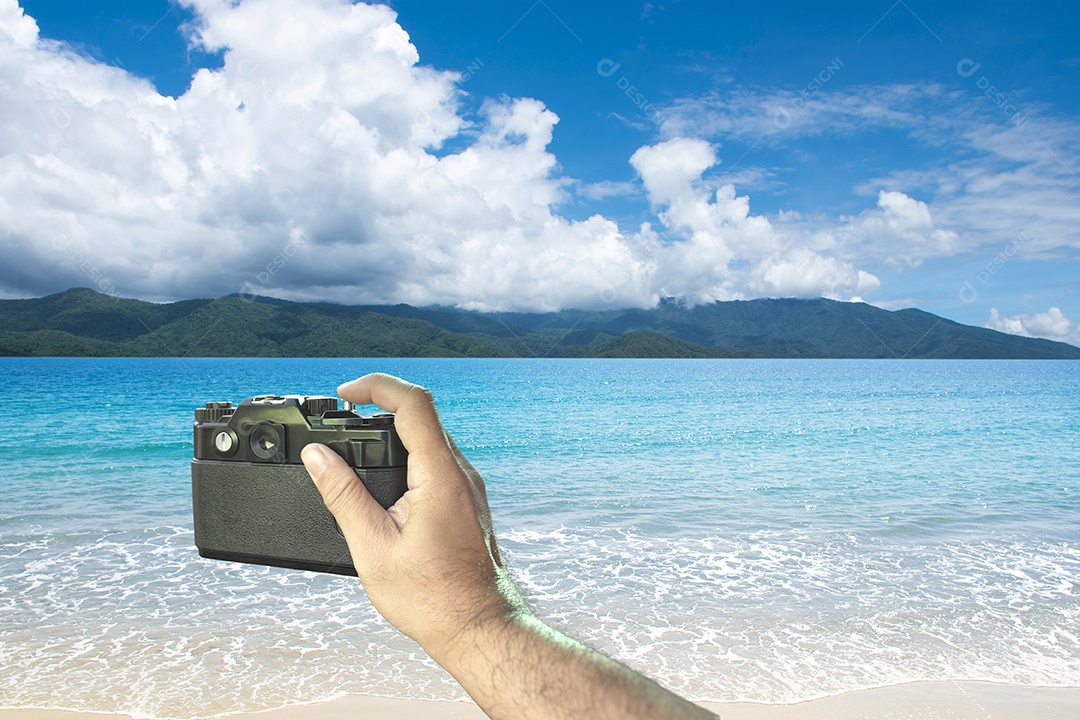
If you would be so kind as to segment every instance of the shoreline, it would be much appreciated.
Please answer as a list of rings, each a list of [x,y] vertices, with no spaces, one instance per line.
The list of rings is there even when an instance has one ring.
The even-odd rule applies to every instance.
[[[857,690],[791,704],[773,704],[749,702],[700,702],[724,720],[777,720],[790,718],[794,720],[939,720],[1073,720],[1080,705],[1080,687],[1039,687],[977,681],[920,681],[863,690]],[[487,717],[475,704],[465,701],[452,702],[351,695],[336,699],[267,710],[206,716],[206,720],[404,720],[483,720]],[[121,713],[36,709],[0,709],[3,720],[128,720],[141,717]]]

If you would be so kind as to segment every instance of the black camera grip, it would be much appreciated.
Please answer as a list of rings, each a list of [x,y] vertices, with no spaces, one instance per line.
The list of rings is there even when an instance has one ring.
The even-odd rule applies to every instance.
[[[354,469],[357,475],[374,498],[385,510],[398,501],[408,488],[406,467],[395,467],[393,468],[380,468]]]

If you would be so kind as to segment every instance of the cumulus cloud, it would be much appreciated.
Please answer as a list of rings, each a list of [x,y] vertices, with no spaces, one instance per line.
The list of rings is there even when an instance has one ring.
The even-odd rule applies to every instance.
[[[876,208],[866,210],[856,216],[842,216],[839,223],[830,223],[818,231],[817,242],[834,249],[836,253],[863,260],[873,259],[895,270],[917,267],[928,258],[955,255],[959,244],[959,233],[939,227],[933,218],[927,203],[913,198],[902,192],[880,190]]]
[[[992,329],[1021,336],[1045,338],[1080,346],[1080,323],[1073,324],[1058,307],[1054,306],[1044,313],[1024,314],[1001,316],[996,308],[991,308],[986,327]]]
[[[40,39],[34,22],[11,0],[0,0],[0,80],[5,98],[0,242],[6,286],[33,294],[89,284],[128,295],[165,298],[245,292],[357,302],[455,303],[478,306],[547,308],[576,303],[594,304],[600,288],[610,284],[605,267],[634,265],[616,228],[599,218],[573,223],[551,212],[564,190],[555,159],[546,149],[558,118],[535,99],[505,99],[488,103],[474,143],[461,152],[438,157],[435,150],[467,125],[458,110],[458,75],[418,65],[418,53],[388,8],[331,0],[194,0],[193,42],[224,53],[223,68],[196,72],[189,89],[179,98],[162,97],[147,81],[77,54],[64,45]]]
[[[389,8],[334,0],[188,0],[197,20],[189,28],[192,43],[223,53],[223,67],[199,70],[181,97],[163,96],[146,80],[79,54],[65,44],[41,38],[35,22],[12,0],[0,1],[0,243],[0,294],[42,294],[81,284],[122,295],[158,299],[242,293],[357,303],[453,304],[472,308],[545,310],[565,307],[650,306],[668,294],[700,302],[754,295],[856,297],[874,291],[879,281],[844,252],[870,234],[911,250],[893,259],[914,264],[927,253],[947,251],[956,238],[936,225],[926,204],[900,192],[881,192],[875,209],[833,222],[753,215],[747,197],[705,175],[718,161],[715,147],[705,140],[675,137],[641,148],[630,158],[658,220],[629,230],[600,215],[572,221],[557,210],[576,187],[548,149],[559,118],[537,99],[488,99],[475,121],[466,119],[460,107],[459,74],[421,65],[419,54]],[[626,193],[625,184],[601,184],[578,192],[585,197]]]
[[[862,263],[884,262],[891,270],[920,266],[927,259],[981,251],[1012,243],[1021,231],[1026,235],[1021,252],[1025,259],[1041,260],[1068,256],[1080,246],[1075,229],[1080,221],[1080,204],[1067,201],[1077,186],[1076,168],[1080,166],[1080,127],[1074,119],[1053,117],[1035,102],[1024,102],[1019,115],[1006,116],[974,86],[946,86],[939,83],[870,85],[834,85],[830,79],[805,97],[793,92],[738,86],[675,101],[660,113],[662,135],[742,142],[753,147],[798,147],[821,137],[849,141],[876,132],[902,133],[913,149],[932,149],[935,157],[920,166],[892,171],[859,184],[857,191],[880,197],[878,211],[865,212],[867,240],[882,238],[882,242],[843,242],[846,260]]]
[[[639,149],[630,160],[640,177],[663,226],[684,239],[658,248],[656,282],[662,294],[684,297],[697,302],[744,297],[744,293],[801,297],[851,297],[871,292],[879,286],[878,278],[836,258],[823,256],[812,247],[813,238],[803,226],[778,229],[768,218],[751,214],[748,196],[738,196],[732,183],[713,189],[701,176],[718,161],[713,146],[700,139],[677,138]]]

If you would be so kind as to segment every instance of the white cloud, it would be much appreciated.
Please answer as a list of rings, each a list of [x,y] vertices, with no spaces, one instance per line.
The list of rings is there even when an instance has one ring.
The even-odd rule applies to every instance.
[[[923,261],[1009,245],[1026,259],[1054,258],[1079,245],[1080,206],[1067,196],[1080,160],[1080,127],[1026,111],[1031,122],[1019,133],[1000,118],[988,121],[975,95],[937,85],[825,88],[811,97],[728,86],[723,93],[678,101],[661,113],[661,141],[639,148],[630,160],[641,181],[581,183],[564,175],[549,147],[559,119],[537,99],[489,99],[475,120],[462,115],[458,74],[426,67],[391,9],[336,0],[187,0],[196,14],[191,41],[224,54],[223,68],[200,70],[180,98],[161,96],[147,80],[80,55],[64,44],[40,38],[36,25],[13,0],[0,0],[0,296],[26,296],[82,285],[156,300],[252,291],[289,298],[364,303],[441,303],[505,309],[650,305],[669,294],[697,302],[762,295],[855,299],[872,293],[881,285],[874,271],[917,268]],[[906,132],[919,144],[953,149],[932,166],[901,171],[862,184],[869,208],[839,217],[786,211],[755,216],[745,186],[782,188],[779,174],[742,165],[715,179],[719,138],[781,145],[812,136],[850,135],[883,128]],[[573,197],[592,200],[643,192],[656,212],[656,222],[626,229],[599,215],[575,221],[560,214],[560,204]]]
[[[733,184],[724,184],[714,190],[701,176],[718,161],[713,146],[702,140],[678,138],[638,149],[630,161],[641,177],[651,203],[658,209],[658,217],[665,228],[681,238],[654,250],[657,261],[656,281],[661,294],[681,296],[697,302],[744,297],[744,294],[805,297],[850,297],[872,292],[880,285],[876,277],[836,258],[822,256],[812,247],[813,237],[806,227],[793,223],[781,231],[767,217],[751,215],[749,197],[737,195]]]
[[[225,50],[223,68],[199,71],[181,98],[163,97],[145,80],[77,54],[62,44],[39,39],[34,22],[11,0],[0,0],[0,124],[4,129],[0,165],[0,285],[26,293],[50,292],[73,285],[89,285],[122,294],[162,299],[239,292],[358,302],[456,303],[481,307],[553,308],[569,304],[595,305],[600,292],[635,264],[625,239],[603,218],[574,223],[552,212],[567,185],[547,147],[558,118],[536,100],[489,101],[472,145],[439,158],[433,151],[468,126],[458,111],[458,75],[418,65],[418,54],[390,9],[335,0],[192,0],[198,17],[193,39],[208,48]]]
[[[787,253],[791,240],[765,217],[750,215],[748,201],[729,184],[713,190],[701,175],[718,160],[708,142],[681,139],[642,148],[632,160],[661,221],[627,233],[601,215],[574,222],[556,212],[575,186],[547,149],[559,118],[536,99],[487,100],[475,126],[461,116],[457,74],[425,67],[391,9],[336,0],[188,0],[196,15],[191,42],[223,53],[223,67],[199,70],[181,97],[161,96],[149,82],[39,37],[36,25],[12,0],[0,0],[0,128],[0,293],[39,294],[81,284],[128,296],[166,299],[240,292],[359,303],[441,303],[504,309],[652,305],[664,294],[700,301],[759,294],[848,297],[874,289],[877,279],[842,259],[825,257],[809,246]],[[598,184],[581,192],[586,197],[628,192],[626,184]],[[435,153],[447,141],[467,131],[471,143],[459,152]]]
[[[1024,103],[1021,116],[1007,117],[974,87],[965,88],[962,82],[951,88],[939,83],[837,86],[828,83],[806,99],[792,92],[741,87],[678,100],[662,112],[661,130],[666,136],[742,142],[751,147],[780,148],[798,155],[811,138],[833,138],[850,143],[878,132],[903,133],[914,157],[929,149],[927,161],[862,182],[855,190],[879,197],[880,214],[869,210],[866,230],[871,233],[862,244],[844,243],[845,259],[862,263],[884,262],[892,270],[917,266],[929,258],[983,252],[1016,242],[1024,259],[1061,259],[1079,247],[1080,204],[1074,201],[1080,186],[1080,125],[1075,120],[1055,118],[1036,103]],[[908,198],[920,198],[918,206],[888,199],[901,193]]]
[[[629,182],[609,181],[605,180],[594,183],[579,185],[574,192],[579,196],[591,200],[600,200],[611,197],[622,197],[638,195],[640,191],[636,185]]]
[[[867,210],[854,217],[844,217],[835,230],[836,236],[830,244],[838,253],[863,259],[872,258],[883,262],[892,269],[898,270],[907,267],[918,267],[926,258],[952,255],[956,253],[959,236],[955,231],[943,229],[937,226],[926,203],[915,199],[902,192],[881,190],[878,194],[877,209]]]
[[[920,108],[926,100],[959,96],[936,84],[871,86],[838,89],[827,84],[807,99],[793,92],[737,86],[677,100],[661,112],[661,132],[668,137],[692,135],[707,138],[720,137],[780,144],[804,137],[856,133],[871,127],[911,128],[924,118]]]
[[[1058,307],[1054,306],[1044,313],[1024,314],[1001,316],[996,308],[991,308],[986,327],[992,329],[1021,336],[1045,338],[1080,346],[1080,323],[1073,324]]]
[[[655,204],[668,204],[691,198],[693,194],[691,183],[699,178],[707,169],[718,162],[713,147],[706,141],[680,137],[654,146],[648,146],[638,149],[631,158],[630,162],[642,179],[651,201]]]

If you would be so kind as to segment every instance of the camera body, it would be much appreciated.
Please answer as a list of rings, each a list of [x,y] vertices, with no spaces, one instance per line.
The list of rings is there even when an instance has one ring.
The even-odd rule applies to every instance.
[[[344,458],[380,505],[388,509],[407,491],[407,453],[397,434],[392,413],[361,417],[348,403],[340,410],[336,398],[322,396],[266,395],[245,399],[235,408],[231,402],[210,402],[195,411],[192,489],[195,543],[202,557],[356,576],[346,541],[300,459],[301,450],[309,443],[322,443]]]

